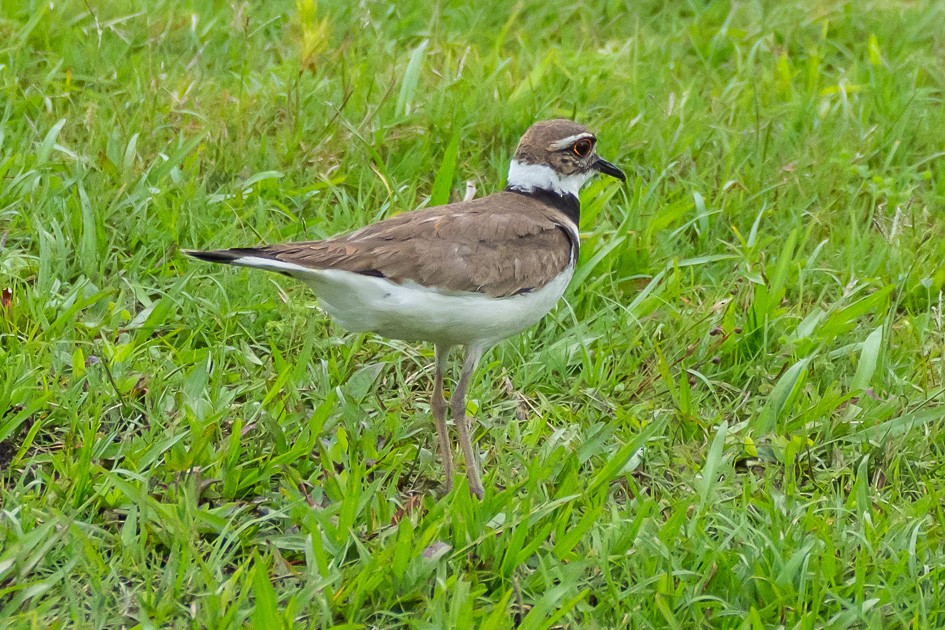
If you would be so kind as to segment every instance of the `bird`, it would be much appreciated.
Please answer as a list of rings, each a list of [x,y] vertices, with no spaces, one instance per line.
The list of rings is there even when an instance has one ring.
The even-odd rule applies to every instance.
[[[482,500],[484,489],[466,412],[466,395],[477,366],[484,353],[499,342],[538,323],[562,297],[575,269],[579,254],[580,190],[598,172],[626,182],[625,172],[596,153],[597,137],[584,125],[564,118],[535,122],[523,134],[511,160],[504,190],[484,197],[401,213],[357,230],[323,240],[209,250],[182,250],[188,255],[204,261],[267,270],[300,280],[313,289],[323,310],[349,332],[368,332],[410,342],[433,342],[435,361],[431,407],[445,479],[444,492],[452,492],[454,480],[453,448],[449,436],[443,383],[450,351],[457,346],[463,349],[462,368],[450,400],[452,417],[464,461],[469,492]]]

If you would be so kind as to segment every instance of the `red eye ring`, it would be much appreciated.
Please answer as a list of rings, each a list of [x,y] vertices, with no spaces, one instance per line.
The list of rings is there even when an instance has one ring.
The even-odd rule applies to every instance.
[[[588,156],[591,152],[593,148],[593,142],[589,139],[585,138],[577,141],[572,147],[573,153],[578,157],[583,158]]]

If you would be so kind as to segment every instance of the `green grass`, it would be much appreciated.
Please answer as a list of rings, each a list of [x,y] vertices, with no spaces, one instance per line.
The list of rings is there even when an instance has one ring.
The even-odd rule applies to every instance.
[[[943,286],[945,282],[945,4],[930,1],[798,2],[519,2],[480,7],[412,2],[147,2],[137,12],[125,2],[4,0],[0,19],[0,289],[0,410],[0,618],[10,627],[513,627],[939,627],[945,624],[945,446]],[[178,255],[180,247],[221,247],[331,235],[404,210],[461,196],[469,179],[481,195],[500,189],[514,143],[532,121],[571,116],[598,130],[601,154],[628,170],[626,187],[601,179],[584,192],[582,261],[564,303],[534,328],[489,352],[470,394],[488,494],[480,504],[461,486],[443,498],[430,407],[432,348],[345,333],[323,316],[305,287],[278,276],[201,264]]]

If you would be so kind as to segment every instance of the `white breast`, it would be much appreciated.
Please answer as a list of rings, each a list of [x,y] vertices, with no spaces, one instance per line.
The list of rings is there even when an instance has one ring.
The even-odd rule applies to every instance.
[[[475,345],[490,346],[537,323],[562,296],[573,273],[573,266],[540,289],[519,295],[497,298],[474,293],[446,293],[412,283],[398,284],[385,279],[338,270],[320,270],[298,277],[314,289],[324,310],[349,331],[372,331],[387,337],[412,341],[430,341],[446,345]]]
[[[488,347],[537,323],[555,304],[563,294],[573,274],[573,263],[544,287],[524,294],[500,298],[495,298],[473,292],[449,293],[412,283],[398,284],[387,279],[340,270],[314,270],[296,264],[247,255],[232,262],[237,265],[287,273],[309,285],[316,293],[324,310],[346,329],[353,332],[371,331],[387,337],[412,341],[427,341],[447,345],[478,345]]]

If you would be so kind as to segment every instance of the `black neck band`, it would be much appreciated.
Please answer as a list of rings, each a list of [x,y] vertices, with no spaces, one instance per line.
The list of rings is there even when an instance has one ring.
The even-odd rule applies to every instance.
[[[528,191],[525,191],[509,186],[506,191],[529,196],[558,210],[574,223],[576,229],[579,229],[580,223],[580,201],[574,194],[561,194],[543,189],[535,188]]]

